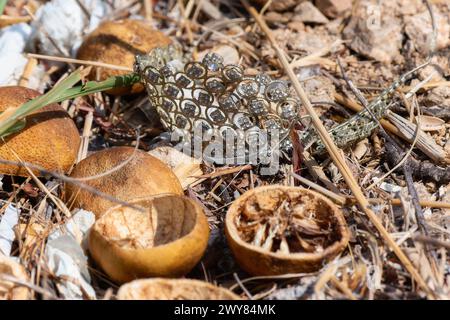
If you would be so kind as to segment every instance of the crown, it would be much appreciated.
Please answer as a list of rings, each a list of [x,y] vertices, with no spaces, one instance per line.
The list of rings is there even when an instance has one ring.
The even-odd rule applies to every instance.
[[[190,61],[183,55],[180,45],[170,45],[163,48],[155,48],[149,54],[136,56],[135,68],[147,90],[150,102],[156,109],[163,125],[169,131],[182,133],[183,139],[191,141],[199,138],[197,132],[212,132],[224,139],[231,136],[240,137],[245,140],[243,148],[246,154],[254,142],[254,136],[266,132],[266,142],[277,132],[279,143],[279,149],[287,151],[291,146],[289,139],[289,131],[293,123],[298,120],[300,101],[294,97],[289,82],[282,80],[275,80],[265,73],[261,73],[254,76],[245,75],[244,69],[240,65],[231,64],[225,65],[223,57],[215,53],[207,53],[201,61]],[[209,141],[200,141],[205,145]],[[212,159],[217,162],[221,159]]]

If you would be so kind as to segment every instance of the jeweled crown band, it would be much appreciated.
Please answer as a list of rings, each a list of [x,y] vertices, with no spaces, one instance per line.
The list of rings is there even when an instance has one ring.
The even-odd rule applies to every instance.
[[[170,131],[181,130],[193,133],[195,128],[200,127],[205,131],[209,130],[218,131],[221,135],[234,134],[239,130],[278,130],[281,136],[286,136],[291,125],[298,118],[300,103],[292,94],[288,82],[281,80],[274,80],[266,74],[262,73],[255,76],[247,76],[239,65],[224,65],[222,57],[215,53],[207,53],[201,61],[186,61],[178,46],[169,46],[165,48],[157,48],[147,55],[140,55],[136,57],[135,69],[141,76],[142,80],[146,87],[151,103],[157,110],[164,126]]]

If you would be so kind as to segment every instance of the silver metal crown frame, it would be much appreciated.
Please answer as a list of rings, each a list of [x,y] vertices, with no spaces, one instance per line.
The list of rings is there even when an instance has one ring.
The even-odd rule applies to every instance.
[[[246,142],[249,146],[253,142],[251,133],[259,134],[261,131],[270,132],[276,131],[280,138],[280,148],[285,150],[291,147],[288,139],[290,127],[298,118],[300,103],[294,96],[288,82],[281,80],[274,80],[266,74],[262,73],[252,76],[245,75],[243,68],[235,64],[224,65],[222,57],[215,53],[207,53],[201,62],[195,61],[187,61],[183,55],[180,47],[176,45],[171,45],[167,47],[154,49],[148,55],[136,55],[135,71],[141,75],[141,79],[147,90],[150,102],[156,109],[160,116],[162,123],[167,130],[182,132],[185,137],[196,139],[195,130],[200,128],[202,132],[212,131],[224,138],[228,135],[247,135]]]

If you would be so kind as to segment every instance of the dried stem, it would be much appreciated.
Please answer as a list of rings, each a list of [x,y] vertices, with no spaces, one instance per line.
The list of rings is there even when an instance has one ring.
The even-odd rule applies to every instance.
[[[115,70],[133,72],[133,69],[128,67],[115,65],[96,61],[84,60],[75,59],[71,58],[61,57],[45,55],[28,53],[27,56],[30,58],[40,59],[44,60],[61,62],[72,63],[82,65],[86,65],[100,67]]]
[[[269,40],[286,72],[293,84],[294,88],[299,96],[303,105],[310,116],[313,124],[336,166],[337,166],[349,187],[355,196],[361,208],[379,232],[388,245],[394,252],[413,278],[430,296],[434,296],[433,292],[428,286],[411,262],[384,227],[378,217],[370,208],[370,204],[363,193],[341,154],[339,150],[334,143],[311,104],[306,94],[294,72],[290,66],[285,54],[278,45],[271,31],[263,19],[253,6],[252,8],[246,0],[241,0],[244,6],[256,21]]]

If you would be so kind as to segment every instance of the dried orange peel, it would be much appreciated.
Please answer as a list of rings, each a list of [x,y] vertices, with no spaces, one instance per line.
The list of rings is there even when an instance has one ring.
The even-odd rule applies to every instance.
[[[343,251],[349,240],[349,231],[341,210],[332,202],[318,193],[298,187],[290,187],[274,185],[254,189],[247,192],[235,201],[228,210],[225,223],[225,229],[229,245],[238,264],[250,274],[259,275],[274,275],[290,273],[311,272],[318,270],[327,262]]]
[[[173,279],[155,278],[153,279],[144,279],[136,280],[121,286],[117,294],[117,298],[120,300],[237,300],[241,298],[227,289],[213,285],[204,281],[188,279]]]
[[[127,282],[135,279],[151,277],[178,277],[187,274],[200,260],[206,248],[209,235],[209,226],[205,215],[201,207],[194,201],[188,197],[172,194],[165,194],[129,201],[135,206],[141,207],[142,211],[123,206],[113,207],[106,212],[96,221],[89,234],[89,249],[92,257],[103,270],[114,280],[119,283]]]

